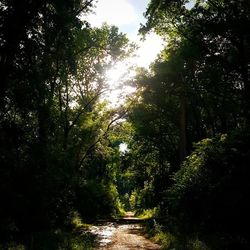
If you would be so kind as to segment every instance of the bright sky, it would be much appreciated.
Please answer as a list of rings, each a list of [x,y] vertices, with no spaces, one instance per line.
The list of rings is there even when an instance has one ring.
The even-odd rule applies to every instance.
[[[92,26],[99,27],[105,22],[111,25],[115,25],[119,28],[120,32],[125,33],[129,39],[137,44],[139,48],[137,51],[137,56],[131,60],[131,64],[133,64],[139,67],[143,67],[147,68],[151,62],[153,62],[157,55],[163,47],[163,42],[161,38],[155,34],[151,34],[147,35],[145,40],[141,42],[141,38],[138,34],[141,22],[143,25],[146,21],[143,14],[146,10],[149,0],[98,0],[96,4],[96,8],[94,9],[94,13],[89,15],[87,19]],[[125,66],[125,63],[118,63],[115,67],[111,69],[106,73],[109,77],[109,82],[113,89],[117,87],[121,83],[123,78],[125,74],[128,75],[128,71],[130,71],[130,75],[134,75],[132,71],[128,70],[128,66]],[[128,94],[134,91],[132,89],[127,87],[123,88],[119,87],[120,90],[112,90],[109,94],[108,98],[110,102],[114,105],[118,103],[123,99],[122,94],[126,93]]]
[[[88,19],[92,26],[100,27],[104,21],[108,23],[108,24],[117,26],[121,32],[126,33],[129,39],[137,43],[140,47],[138,53],[137,65],[143,67],[148,67],[150,63],[154,60],[156,56],[159,52],[162,47],[162,41],[159,36],[155,34],[151,34],[147,36],[145,41],[140,41],[140,37],[138,35],[138,31],[140,27],[140,23],[145,23],[146,21],[143,14],[146,10],[149,0],[99,0],[96,4],[96,8],[94,9],[94,13],[89,16]]]
[[[129,151],[128,146],[126,143],[121,143],[119,146],[119,151],[124,154],[125,153]]]

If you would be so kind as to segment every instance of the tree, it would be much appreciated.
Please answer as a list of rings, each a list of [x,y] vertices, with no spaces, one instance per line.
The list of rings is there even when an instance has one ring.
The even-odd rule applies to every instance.
[[[152,0],[145,15],[148,19],[148,24],[141,30],[155,29],[158,33],[168,37],[172,34],[176,34],[180,37],[184,38],[192,44],[197,45],[200,49],[204,51],[206,57],[219,63],[227,73],[226,74],[231,77],[233,74],[234,80],[229,87],[236,89],[240,92],[240,96],[245,119],[248,120],[249,104],[248,105],[249,96],[248,89],[249,83],[247,70],[249,62],[249,31],[245,29],[243,24],[249,23],[249,11],[250,7],[248,1],[220,1],[214,0],[204,1],[195,1],[194,8],[188,9],[186,4],[190,1],[164,1]],[[237,85],[234,84],[237,80]]]
[[[69,220],[75,209],[76,190],[90,174],[83,175],[83,161],[86,157],[96,169],[102,164],[106,166],[106,159],[102,156],[100,143],[107,133],[103,132],[107,129],[117,112],[105,110],[105,104],[100,103],[98,99],[107,86],[104,71],[116,61],[123,58],[131,52],[131,48],[125,35],[121,34],[116,27],[105,25],[100,28],[91,28],[87,22],[79,20],[79,14],[88,12],[92,6],[92,1],[73,1],[25,1],[21,4],[17,1],[1,1],[0,50],[1,89],[0,118],[1,181],[0,192],[3,198],[0,212],[1,224],[1,240],[5,241],[16,235],[31,244],[34,232],[48,231],[63,227]],[[109,195],[109,190],[104,190]]]

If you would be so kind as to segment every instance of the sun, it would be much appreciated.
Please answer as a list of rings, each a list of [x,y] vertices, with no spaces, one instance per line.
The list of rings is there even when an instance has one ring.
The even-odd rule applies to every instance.
[[[118,65],[114,67],[107,71],[107,75],[109,80],[112,82],[118,82],[124,74],[126,70],[126,69],[125,65]]]
[[[125,102],[127,96],[132,94],[135,92],[135,88],[133,87],[128,83],[132,81],[136,74],[136,67],[143,67],[147,69],[149,68],[150,63],[152,63],[163,48],[163,40],[157,35],[153,33],[147,35],[145,41],[135,41],[139,45],[137,50],[134,55],[122,61],[116,62],[112,67],[107,70],[105,74],[106,76],[109,93],[105,95],[105,99],[108,100],[109,104],[114,107],[120,105]]]
[[[117,62],[113,67],[106,71],[106,75],[108,90],[105,94],[103,98],[103,99],[107,100],[111,107],[114,107],[122,105],[125,101],[127,96],[131,94],[135,91],[135,88],[128,85],[128,82],[134,78],[135,72],[131,67],[131,63],[127,60],[128,61]]]
[[[117,62],[113,67],[106,71],[106,75],[108,80],[108,85],[109,83],[110,87],[117,87],[128,78],[131,73],[129,70],[129,68],[128,61],[120,61],[122,62]]]

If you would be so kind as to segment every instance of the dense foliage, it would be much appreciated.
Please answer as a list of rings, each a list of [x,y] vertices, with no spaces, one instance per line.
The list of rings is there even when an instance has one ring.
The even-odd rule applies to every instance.
[[[212,249],[247,249],[249,245],[247,234],[247,226],[249,219],[247,200],[249,193],[249,124],[249,96],[250,34],[243,24],[250,23],[250,1],[223,1],[219,0],[197,1],[165,1],[151,0],[146,13],[148,23],[140,28],[143,34],[153,29],[166,40],[167,45],[148,71],[140,69],[134,82],[140,97],[133,107],[128,120],[134,125],[134,131],[131,154],[134,171],[139,174],[132,196],[138,210],[155,208],[159,223],[172,235],[166,245],[166,249],[206,249],[203,243]]]
[[[249,206],[247,202],[250,193],[249,178],[249,160],[250,154],[249,135],[248,131],[234,133],[229,136],[223,135],[210,139],[204,139],[195,145],[195,150],[187,158],[182,165],[180,170],[175,173],[173,177],[174,183],[172,187],[166,191],[166,201],[169,215],[177,218],[178,229],[186,234],[191,235],[195,234],[209,243],[213,249],[219,249],[223,248],[230,249],[236,249],[247,248],[247,229],[249,221]],[[213,240],[211,242],[210,236]],[[220,239],[227,239],[226,241]]]
[[[51,232],[56,237],[55,230],[68,227],[75,211],[79,212],[85,218],[89,220],[97,217],[102,214],[109,215],[117,211],[118,194],[113,184],[113,170],[110,166],[112,147],[104,140],[115,118],[122,116],[124,110],[107,110],[105,102],[99,101],[100,95],[108,89],[105,71],[110,68],[115,61],[123,59],[133,50],[124,34],[119,33],[118,28],[104,25],[100,28],[91,28],[89,24],[83,20],[84,16],[92,7],[92,0],[80,1],[76,0],[68,1],[9,1],[2,0],[0,4],[0,59],[1,81],[0,116],[0,194],[1,198],[0,217],[0,244],[19,240],[33,249],[37,249],[35,239],[39,239],[39,233]],[[60,249],[51,245],[52,249]]]
[[[246,0],[206,0],[202,1],[172,0],[151,0],[145,15],[147,22],[140,30],[143,35],[153,30],[166,41],[165,47],[150,69],[138,69],[132,83],[138,91],[119,108],[111,108],[100,97],[109,89],[106,72],[117,62],[130,55],[134,47],[117,28],[106,24],[99,28],[94,28],[83,18],[93,7],[93,0],[22,0],[0,0],[0,6],[0,171],[0,247],[10,248],[19,245],[28,249],[77,249],[89,248],[91,239],[76,230],[74,221],[93,221],[100,218],[120,215],[123,210],[135,210],[147,216],[154,215],[156,220],[150,225],[161,236],[166,249],[249,249],[248,226],[250,220],[248,199],[250,190],[249,182],[250,142],[249,126],[250,118],[250,30],[250,2]],[[118,148],[125,143],[127,150],[122,151]]]

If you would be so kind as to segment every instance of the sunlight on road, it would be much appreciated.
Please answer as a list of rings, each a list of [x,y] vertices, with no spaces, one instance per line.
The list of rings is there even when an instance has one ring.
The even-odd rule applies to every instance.
[[[106,246],[107,244],[111,242],[111,238],[116,230],[115,223],[113,223],[109,222],[111,223],[107,223],[104,225],[97,226],[93,226],[90,228],[90,232],[95,235],[97,236],[97,240],[99,244],[100,247]]]
[[[138,218],[134,217],[134,212],[127,212],[123,218],[119,219],[115,222],[102,222],[98,225],[92,226],[89,231],[96,236],[97,240],[97,249],[108,250],[119,250],[117,249],[126,250],[132,250],[136,249],[153,250],[160,249],[160,246],[152,242],[144,237],[143,229],[142,224],[142,220]]]

